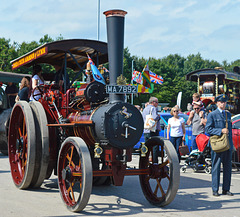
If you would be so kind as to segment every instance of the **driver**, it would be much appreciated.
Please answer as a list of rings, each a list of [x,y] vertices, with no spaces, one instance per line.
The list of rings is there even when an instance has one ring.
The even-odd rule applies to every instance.
[[[43,85],[44,84],[44,80],[41,74],[42,73],[42,69],[40,65],[35,65],[33,68],[33,73],[30,83],[30,88],[29,92],[31,95],[30,94],[30,99],[28,100],[32,101],[34,100],[38,101],[41,97],[41,93],[36,87],[40,85]]]
[[[64,86],[65,77],[64,74],[64,67],[62,67],[58,65],[54,65],[56,72],[55,79],[54,77],[55,83],[55,84],[59,85],[60,88],[63,88]],[[66,73],[66,86],[68,90],[69,88],[69,83],[70,85],[68,73]]]

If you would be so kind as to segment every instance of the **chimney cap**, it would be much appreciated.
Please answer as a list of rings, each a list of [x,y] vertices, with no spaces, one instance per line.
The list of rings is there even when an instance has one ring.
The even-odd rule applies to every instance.
[[[126,17],[124,16],[128,13],[126,11],[122,10],[115,9],[113,10],[109,10],[102,13],[105,15],[107,16],[105,17],[115,16]]]

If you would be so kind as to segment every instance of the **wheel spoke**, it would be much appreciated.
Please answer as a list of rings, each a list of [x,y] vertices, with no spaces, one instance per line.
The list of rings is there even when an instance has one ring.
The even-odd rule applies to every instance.
[[[159,181],[159,179],[156,179],[157,183],[158,186],[161,192],[162,196],[165,196],[165,193],[162,187],[161,182],[161,177]]]
[[[169,181],[170,181],[170,177],[168,173],[166,176]]]
[[[156,178],[157,184],[155,188],[154,193],[157,197],[157,193],[159,186],[160,188],[160,184]]]
[[[71,152],[69,157],[69,153],[68,152],[66,158],[67,158],[69,162],[69,166],[71,166],[72,165],[75,169],[76,167],[76,166],[72,160],[73,152],[73,148],[75,147],[71,146]]]
[[[71,199],[72,197],[72,202],[75,203],[76,202],[75,199],[74,192],[72,187],[73,187],[75,183],[74,180],[71,184],[70,182],[69,189],[68,187],[67,191],[69,195]]]
[[[162,168],[168,164],[167,160],[166,162],[163,163],[159,165],[159,168]]]
[[[18,169],[20,178],[22,178],[24,174],[23,173],[22,166],[21,165],[21,161],[18,161],[17,166],[18,164]]]
[[[25,130],[26,132],[25,126],[26,128],[25,118],[23,116],[23,135],[25,135]]]
[[[73,152],[73,148],[75,147],[71,146],[70,150],[70,154],[69,161],[73,161],[72,160]],[[70,163],[71,162],[69,162],[69,163]],[[69,165],[70,167],[70,164]]]
[[[146,182],[149,182],[150,178],[150,176],[147,176],[146,178]]]
[[[22,136],[22,134],[20,126],[18,129],[19,135],[21,138]]]

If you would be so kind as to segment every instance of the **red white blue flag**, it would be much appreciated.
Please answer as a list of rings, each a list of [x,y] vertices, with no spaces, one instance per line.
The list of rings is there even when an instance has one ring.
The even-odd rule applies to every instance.
[[[102,75],[99,71],[98,69],[88,54],[87,54],[89,62],[90,62],[92,73],[94,80],[101,83],[105,85],[106,84],[104,79]]]
[[[163,80],[162,76],[156,74],[150,71],[149,71],[151,83],[152,82],[156,84],[163,84]]]
[[[132,80],[140,84],[142,84],[142,76],[141,72],[134,70],[132,74]]]

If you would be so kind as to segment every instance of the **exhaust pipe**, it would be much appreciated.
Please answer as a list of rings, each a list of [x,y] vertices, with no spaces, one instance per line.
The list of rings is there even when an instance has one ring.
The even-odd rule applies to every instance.
[[[108,49],[109,71],[110,71],[109,76],[110,81],[109,85],[116,85],[117,83],[117,77],[119,77],[122,73],[123,75],[123,60],[124,38],[124,19],[127,12],[122,10],[109,10],[104,12],[106,16],[107,26],[107,33]],[[122,94],[110,94],[109,98],[109,102],[111,103],[120,101],[121,102],[125,101],[124,100],[124,95]]]

